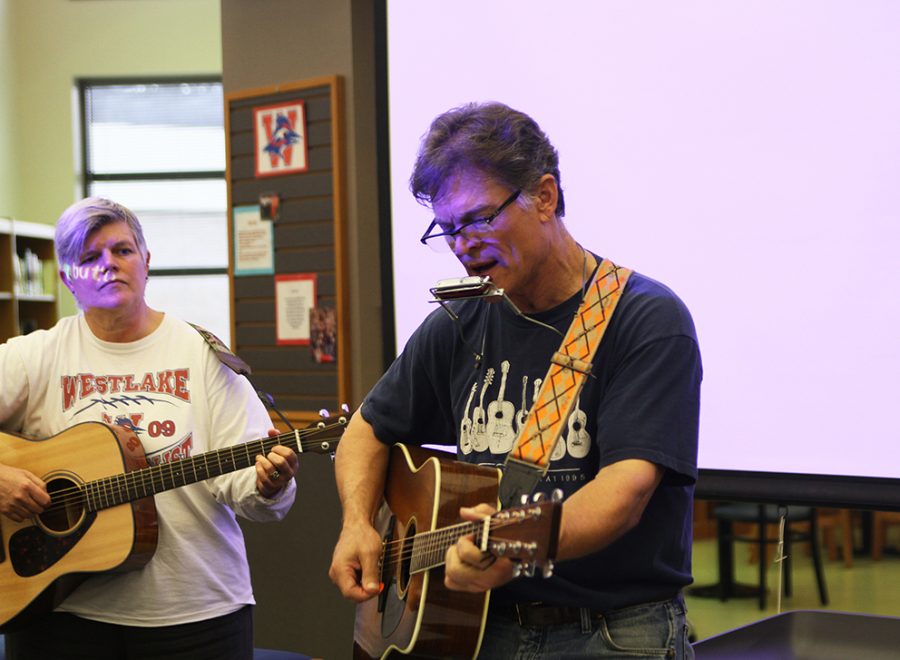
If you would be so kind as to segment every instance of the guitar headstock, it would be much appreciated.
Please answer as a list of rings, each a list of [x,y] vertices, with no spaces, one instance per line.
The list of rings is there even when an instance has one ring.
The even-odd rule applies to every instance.
[[[349,421],[350,414],[348,404],[343,404],[339,413],[331,413],[325,409],[319,410],[320,420],[310,424],[300,432],[302,436],[302,450],[306,452],[329,453],[333,456],[340,439]]]
[[[517,574],[522,573],[533,576],[536,568],[541,568],[544,577],[549,577],[553,570],[553,561],[556,555],[561,513],[561,503],[557,501],[537,501],[497,512],[491,517],[489,537],[487,545],[489,551],[496,556],[511,559],[517,563]]]

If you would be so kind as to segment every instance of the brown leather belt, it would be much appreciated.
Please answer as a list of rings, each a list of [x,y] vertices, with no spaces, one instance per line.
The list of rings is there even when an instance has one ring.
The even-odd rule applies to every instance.
[[[537,627],[581,622],[583,611],[592,620],[601,618],[602,614],[598,611],[582,608],[567,606],[555,606],[542,603],[520,603],[498,599],[492,599],[490,605],[490,613],[515,621],[524,627]]]

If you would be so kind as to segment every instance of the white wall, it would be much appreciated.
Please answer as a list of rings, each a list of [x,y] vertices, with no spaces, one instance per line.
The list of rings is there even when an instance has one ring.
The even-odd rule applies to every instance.
[[[413,0],[389,1],[389,48],[395,279],[399,347],[428,310],[428,286],[462,272],[452,255],[435,259],[417,240],[432,216],[409,195],[407,183],[420,137],[436,114],[467,101],[501,100],[534,116],[559,148],[569,230],[587,247],[670,285],[690,306],[698,328],[705,369],[701,423],[700,467],[729,469],[900,477],[900,426],[896,411],[900,313],[900,68],[900,4],[889,0],[799,0],[648,2],[486,2],[458,0],[451,11]]]

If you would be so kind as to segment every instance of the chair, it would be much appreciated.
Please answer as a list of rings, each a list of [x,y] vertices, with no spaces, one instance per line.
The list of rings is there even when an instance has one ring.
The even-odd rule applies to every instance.
[[[817,524],[822,533],[829,560],[834,562],[838,557],[838,550],[840,545],[841,557],[846,568],[852,568],[854,552],[854,513],[848,509],[827,509],[817,509]],[[840,530],[840,536],[836,533]]]
[[[747,504],[725,504],[718,507],[712,512],[717,521],[717,529],[720,577],[720,597],[723,601],[734,592],[733,571],[733,541],[751,542],[756,544],[759,567],[759,609],[765,609],[767,593],[766,580],[768,566],[766,546],[779,543],[777,536],[768,536],[768,524],[777,524],[780,520],[779,507],[775,505]],[[783,549],[786,560],[784,564],[785,592],[789,597],[792,592],[791,568],[792,559],[791,544],[798,542],[809,542],[814,565],[820,602],[827,606],[828,599],[819,547],[815,508],[796,505],[787,509]],[[755,535],[742,535],[734,532],[734,523],[757,524]]]
[[[900,525],[900,512],[877,511],[873,513],[872,526],[872,557],[873,561],[879,561],[882,557],[886,545],[887,535],[887,529],[889,525]]]

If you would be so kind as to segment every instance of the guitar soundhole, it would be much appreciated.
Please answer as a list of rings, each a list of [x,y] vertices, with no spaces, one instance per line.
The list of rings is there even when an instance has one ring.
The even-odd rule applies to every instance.
[[[38,525],[47,533],[53,535],[63,535],[68,533],[83,521],[85,514],[85,504],[83,491],[79,483],[68,477],[58,476],[47,480],[47,488],[52,500],[51,504],[43,513],[38,516]]]
[[[384,638],[388,638],[396,632],[406,610],[412,558],[412,541],[416,533],[415,519],[412,518],[403,533],[403,537],[400,543],[396,555],[392,560],[397,570],[386,586],[383,602],[383,608],[381,622],[381,633]]]
[[[415,519],[411,519],[405,533],[405,537],[401,546],[400,559],[398,563],[398,580],[399,582],[398,589],[401,594],[405,594],[409,581],[411,571],[412,553],[411,543],[416,534],[416,529]]]

